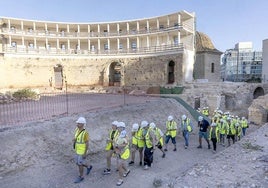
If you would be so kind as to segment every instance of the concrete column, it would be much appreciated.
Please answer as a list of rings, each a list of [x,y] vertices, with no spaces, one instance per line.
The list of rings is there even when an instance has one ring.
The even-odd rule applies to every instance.
[[[100,35],[100,25],[98,23],[98,32]]]
[[[88,51],[90,51],[90,48],[91,42],[88,38]]]
[[[88,33],[90,33],[90,25],[88,25]]]
[[[138,34],[140,29],[139,25],[139,21],[137,21],[137,32]]]
[[[57,39],[57,51],[59,48],[59,39]]]
[[[120,40],[121,39],[117,38],[117,50],[121,49],[120,48]]]
[[[127,52],[129,52],[129,38],[127,38]]]
[[[167,18],[167,27],[170,27],[170,20],[168,15]]]
[[[33,22],[33,30],[36,31],[36,24],[37,23]]]
[[[149,32],[150,28],[149,20],[147,20],[147,32]]]
[[[69,27],[69,23],[67,26],[67,33],[69,33],[70,32]]]
[[[127,23],[127,33],[129,33],[129,23]]]
[[[107,24],[107,32],[108,36],[110,32],[110,26],[111,25]]]
[[[9,45],[10,46],[11,46],[11,42],[12,40],[10,35],[9,38],[9,43],[8,41]]]
[[[108,46],[108,50],[110,50],[110,39],[107,39]]]
[[[24,28],[24,24],[22,20],[21,22],[21,29],[23,32]]]
[[[56,26],[56,32],[59,32],[59,27],[57,23]]]
[[[67,43],[67,48],[69,52],[70,49],[70,40],[68,38]]]
[[[25,46],[25,41],[23,36],[22,39],[22,46]]]
[[[80,25],[78,25],[77,28],[77,32],[80,33]]]
[[[36,38],[34,38],[34,49],[38,48],[37,47]]]
[[[98,39],[98,53],[100,53],[100,39]]]
[[[159,19],[157,17],[157,30],[159,30]]]
[[[150,39],[148,35],[146,38],[147,46],[148,49],[150,47],[150,43],[149,39]]]

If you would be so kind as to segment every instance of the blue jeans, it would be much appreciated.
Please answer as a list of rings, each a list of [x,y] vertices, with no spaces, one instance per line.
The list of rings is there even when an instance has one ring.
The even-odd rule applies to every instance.
[[[186,130],[183,131],[183,136],[185,140],[185,146],[189,146],[189,132]]]
[[[248,128],[242,128],[243,137],[244,135],[245,137],[246,131],[246,129]]]

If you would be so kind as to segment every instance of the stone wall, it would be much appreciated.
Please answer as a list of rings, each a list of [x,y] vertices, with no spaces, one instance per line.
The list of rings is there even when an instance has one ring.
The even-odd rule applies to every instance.
[[[250,121],[256,124],[261,125],[267,122],[268,122],[268,95],[264,95],[266,96],[261,96],[254,100],[250,106],[249,109],[249,121]]]
[[[14,88],[26,88],[49,87],[55,87],[55,78],[54,67],[61,66],[62,68],[62,77],[63,83],[64,85],[66,80],[69,86],[108,86],[109,84],[110,65],[115,62],[121,64],[121,82],[120,86],[133,86],[137,85],[144,86],[142,85],[151,86],[165,86],[168,82],[168,68],[169,62],[173,61],[175,65],[174,70],[175,79],[173,85],[179,85],[184,83],[185,79],[185,66],[188,62],[183,62],[184,53],[177,53],[179,54],[157,56],[131,57],[112,58],[110,57],[97,58],[87,57],[82,58],[80,57],[49,57],[45,58],[35,57],[10,57],[0,56],[0,89],[7,88],[11,89]]]

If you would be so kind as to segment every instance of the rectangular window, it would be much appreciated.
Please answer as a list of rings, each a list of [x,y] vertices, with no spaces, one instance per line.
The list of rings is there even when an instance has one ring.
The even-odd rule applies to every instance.
[[[211,63],[211,73],[214,73],[214,63]]]
[[[109,49],[108,44],[104,44],[104,50],[108,50]]]
[[[164,25],[159,25],[159,29],[162,30],[164,29]]]
[[[17,43],[13,41],[12,43],[11,41],[11,47],[15,48],[17,45]]]
[[[136,49],[137,47],[137,46],[136,42],[132,42],[131,45],[131,46],[132,49]]]

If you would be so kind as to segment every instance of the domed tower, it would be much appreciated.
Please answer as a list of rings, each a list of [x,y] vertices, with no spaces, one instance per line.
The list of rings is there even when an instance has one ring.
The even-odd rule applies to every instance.
[[[210,38],[205,34],[197,31],[195,41],[196,57],[194,65],[194,71],[193,76],[195,80],[200,79],[204,81],[212,81],[214,82],[221,81],[220,74],[220,59],[222,52],[221,52],[215,48]]]

